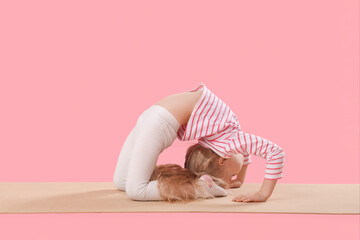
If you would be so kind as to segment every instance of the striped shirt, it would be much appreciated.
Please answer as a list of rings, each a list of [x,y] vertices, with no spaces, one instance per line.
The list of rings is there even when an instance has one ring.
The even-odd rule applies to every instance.
[[[284,150],[274,143],[264,138],[243,132],[236,116],[230,108],[206,87],[204,83],[200,83],[196,88],[186,92],[192,92],[203,88],[202,94],[195,106],[191,114],[187,124],[181,125],[177,133],[177,138],[182,141],[198,139],[198,143],[207,148],[211,149],[220,156],[224,158],[228,158],[235,154],[242,154],[244,157],[244,165],[251,164],[250,154],[256,155],[266,159],[265,175],[264,178],[273,180],[282,178],[282,172],[285,155]]]

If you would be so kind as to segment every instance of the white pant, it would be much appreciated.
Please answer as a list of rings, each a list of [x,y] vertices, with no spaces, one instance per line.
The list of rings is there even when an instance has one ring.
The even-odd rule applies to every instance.
[[[161,106],[157,105],[152,105],[140,115],[135,126],[127,137],[121,149],[113,179],[114,184],[119,190],[126,191],[126,193],[132,200],[162,200],[159,194],[157,186],[158,181],[149,181],[154,170],[160,153],[173,143],[177,136],[177,132],[181,125],[177,120],[168,110]]]

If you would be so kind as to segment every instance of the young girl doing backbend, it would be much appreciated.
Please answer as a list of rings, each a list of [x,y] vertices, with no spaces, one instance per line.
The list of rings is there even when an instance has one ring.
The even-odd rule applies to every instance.
[[[136,124],[127,137],[122,147],[116,167],[113,180],[116,187],[125,192],[132,200],[164,200],[172,202],[184,202],[194,199],[227,196],[226,188],[240,187],[244,182],[247,166],[251,161],[250,154],[256,155],[266,159],[266,164],[264,180],[260,189],[254,193],[240,194],[231,200],[238,202],[257,202],[266,201],[271,195],[278,179],[282,178],[282,172],[285,155],[284,150],[274,143],[264,138],[243,132],[236,116],[229,107],[206,87],[204,83],[200,83],[195,89],[165,97],[144,111],[138,118]],[[176,164],[156,165],[160,153],[171,145],[177,137],[181,141],[198,140],[198,142],[187,149],[184,168]]]

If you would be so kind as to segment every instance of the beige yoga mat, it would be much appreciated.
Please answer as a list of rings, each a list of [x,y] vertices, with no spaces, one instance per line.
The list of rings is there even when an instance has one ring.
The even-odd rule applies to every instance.
[[[248,203],[238,202],[232,202],[231,199],[239,193],[254,192],[260,189],[261,183],[245,183],[241,188],[228,190],[228,196],[211,199],[203,199],[183,204],[160,201],[135,201],[128,198],[125,192],[117,190],[112,182],[0,182],[0,213],[72,213],[95,212],[227,212],[260,213],[278,213],[343,214],[360,214],[359,190],[359,184],[288,184],[278,183],[275,188],[271,197],[265,202],[252,202]]]

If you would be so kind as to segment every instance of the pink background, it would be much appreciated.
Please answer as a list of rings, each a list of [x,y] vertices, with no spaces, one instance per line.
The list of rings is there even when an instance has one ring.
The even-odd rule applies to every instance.
[[[231,107],[238,117],[243,131],[269,139],[283,148],[286,154],[283,176],[278,183],[359,183],[359,2],[354,0],[325,1],[321,0],[289,1],[285,0],[233,1],[29,1],[0,1],[0,147],[0,182],[55,182],[60,181],[111,182],[122,144],[141,113],[155,102],[168,95],[193,89],[201,82]],[[0,214],[1,235],[8,234],[13,239],[60,239],[71,237],[92,239],[107,238],[123,238],[125,234],[145,238],[155,233],[161,238],[206,237],[210,238],[231,237],[249,237],[260,239],[271,236],[280,239],[302,239],[307,236],[331,239],[359,239],[359,216],[288,214],[133,213],[95,214]],[[158,163],[183,163],[186,148],[196,142],[180,142],[176,139],[174,144],[163,152]],[[253,163],[248,168],[246,182],[262,182],[265,168],[264,159],[252,156]]]

